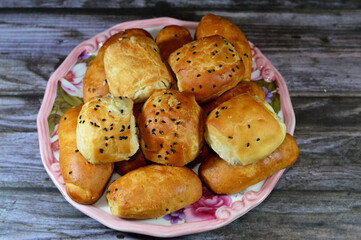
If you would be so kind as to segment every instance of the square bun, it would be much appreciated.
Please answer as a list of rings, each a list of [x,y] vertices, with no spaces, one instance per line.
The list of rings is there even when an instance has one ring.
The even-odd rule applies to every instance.
[[[109,95],[101,98],[94,98],[90,101],[84,104],[78,116],[77,133],[77,146],[81,154],[91,163],[96,164],[112,162],[116,162],[128,159],[137,152],[139,145],[138,138],[136,134],[136,127],[135,118],[133,114],[133,102],[129,98],[121,97],[114,97]]]
[[[206,121],[206,125],[205,138],[207,142],[218,155],[232,165],[246,165],[257,161],[266,157],[274,151],[283,141],[286,135],[286,129],[285,125],[282,121],[275,113],[271,106],[267,102],[249,94],[242,94],[236,96],[229,100],[221,104],[210,113]]]

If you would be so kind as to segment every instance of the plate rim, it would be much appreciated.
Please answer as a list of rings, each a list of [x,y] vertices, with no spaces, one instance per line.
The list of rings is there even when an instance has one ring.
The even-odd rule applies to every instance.
[[[124,29],[131,28],[151,28],[174,24],[195,29],[199,22],[186,21],[168,17],[158,18],[137,20],[124,22],[113,26],[85,41],[76,46],[68,55],[62,63],[54,72],[51,76],[48,81],[43,99],[37,118],[37,124],[40,156],[45,169],[50,177],[65,199],[74,207],[88,216],[108,227],[118,231],[130,232],[157,237],[173,237],[203,232],[213,230],[222,227],[239,218],[258,205],[271,193],[279,179],[283,175],[284,169],[268,177],[258,192],[250,191],[245,194],[241,200],[236,201],[229,207],[224,206],[218,209],[216,213],[217,219],[190,223],[184,223],[172,225],[160,225],[149,223],[145,223],[128,220],[115,217],[92,205],[84,205],[74,202],[66,193],[65,189],[62,185],[62,181],[59,164],[53,155],[50,146],[50,138],[47,120],[55,100],[57,86],[59,81],[74,63],[79,55],[85,50],[92,53],[96,51],[99,44],[103,43],[112,35]],[[254,44],[250,43],[255,52],[254,59],[260,62],[258,67],[262,70],[271,73],[268,77],[277,81],[280,90],[283,94],[280,94],[282,110],[288,134],[293,135],[295,127],[295,116],[287,86],[283,78],[279,72]],[[110,215],[108,219],[104,219],[104,214]]]

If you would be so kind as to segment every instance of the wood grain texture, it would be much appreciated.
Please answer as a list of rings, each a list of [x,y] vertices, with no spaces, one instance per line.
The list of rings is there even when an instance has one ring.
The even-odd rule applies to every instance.
[[[213,13],[225,16],[242,28],[250,41],[254,42],[271,61],[284,77],[292,95],[325,96],[334,96],[340,94],[344,96],[360,96],[361,86],[361,81],[359,65],[361,61],[361,37],[359,33],[361,29],[361,11],[337,10],[323,13],[316,12],[277,13],[235,13],[219,11]],[[0,53],[7,58],[0,60],[0,94],[12,95],[33,94],[39,95],[43,93],[48,79],[57,66],[62,62],[70,51],[81,42],[114,25],[123,21],[155,17],[152,15],[140,17],[136,15],[112,15],[64,14],[37,12],[17,13],[7,12],[0,15],[0,21],[2,25],[0,29]],[[195,11],[191,12],[180,12],[172,17],[197,21],[208,11]],[[14,36],[21,36],[9,41]]]
[[[241,218],[222,228],[208,232],[186,236],[181,239],[241,239],[245,238],[260,239],[357,239],[361,233],[361,227],[359,223],[359,217],[361,213],[361,205],[359,200],[361,196],[360,192],[334,191],[286,191],[274,190],[263,203]],[[0,229],[0,237],[4,239],[62,238],[113,239],[121,238],[130,239],[150,239],[150,237],[134,234],[114,231],[104,227],[94,220],[90,219],[67,203],[60,193],[55,191],[15,191],[11,189],[5,189],[0,196],[1,222]],[[29,194],[33,199],[29,201]]]
[[[305,1],[289,0],[284,1],[280,0],[272,1],[268,0],[256,1],[244,0],[246,1],[235,1],[231,0],[217,1],[207,1],[201,2],[197,0],[168,0],[158,1],[154,0],[142,1],[117,0],[109,1],[104,0],[92,1],[85,0],[73,1],[51,0],[29,0],[17,1],[5,0],[0,2],[0,7],[5,8],[105,8],[109,9],[116,8],[133,8],[137,9],[150,8],[195,8],[193,7],[212,9],[226,9],[233,10],[234,8],[239,9],[255,10],[294,9],[298,8],[303,9],[311,8],[312,9],[336,9],[343,8],[348,9],[361,8],[361,5],[359,1],[352,0],[334,1],[313,1],[309,0]]]

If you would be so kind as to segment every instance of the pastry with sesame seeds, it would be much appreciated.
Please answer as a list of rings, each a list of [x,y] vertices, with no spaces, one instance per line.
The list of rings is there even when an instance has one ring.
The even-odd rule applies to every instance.
[[[113,172],[114,163],[107,163],[94,165],[89,163],[78,150],[77,145],[76,132],[78,121],[84,116],[78,115],[83,105],[79,105],[66,111],[60,121],[58,129],[59,145],[59,149],[60,153],[59,158],[60,167],[63,179],[65,183],[65,188],[68,195],[71,199],[78,203],[85,204],[93,204],[100,198],[103,193],[107,183]],[[82,125],[84,120],[80,121]]]
[[[133,102],[131,99],[124,97],[116,97],[110,95],[100,98],[95,98],[84,104],[79,114],[86,123],[78,123],[77,128],[77,145],[79,150],[90,163],[97,164],[127,160],[136,153],[139,147],[135,119],[133,112]]]

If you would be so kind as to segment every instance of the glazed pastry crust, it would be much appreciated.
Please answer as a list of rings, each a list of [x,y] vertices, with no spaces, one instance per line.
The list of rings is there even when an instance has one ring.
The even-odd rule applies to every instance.
[[[171,213],[189,205],[199,200],[202,195],[202,184],[198,176],[191,170],[185,167],[178,167],[159,165],[149,165],[130,172],[113,182],[108,188],[106,196],[110,207],[111,213],[115,216],[123,218],[143,219],[159,217]]]
[[[121,38],[129,38],[132,36],[146,36],[152,39],[152,36],[146,30],[134,28],[135,29],[127,29],[116,34],[110,37],[103,45],[99,50],[96,56],[90,63],[85,74],[83,81],[83,101],[87,102],[94,97],[103,96],[109,94],[109,87],[106,78],[103,59],[104,59],[104,53],[108,46],[116,42]]]
[[[248,41],[246,37],[241,30],[241,29],[227,19],[213,14],[206,14],[201,20],[196,29],[195,39],[199,39],[207,36],[211,36],[216,34],[224,37],[233,44],[239,55],[241,57],[245,67],[245,72],[242,80],[250,80],[252,71],[252,54],[250,46]]]
[[[93,204],[100,198],[104,191],[106,185],[113,172],[113,164],[111,163],[95,165],[89,163],[78,150],[76,142],[76,130],[78,119],[78,115],[81,109],[82,105],[77,106],[72,108],[65,112],[60,121],[58,131],[60,150],[59,162],[63,178],[66,185],[66,191],[70,198],[75,201],[82,204]]]
[[[284,140],[286,133],[286,126],[282,121],[275,113],[271,106],[265,101],[248,94],[240,94],[221,104],[212,111],[208,116],[206,123],[205,139],[211,148],[223,159],[233,165],[246,165],[257,161],[264,158],[273,152]]]
[[[232,166],[215,154],[210,155],[204,159],[200,166],[198,174],[202,180],[211,190],[217,194],[233,194],[241,191],[265,179],[280,170],[289,167],[295,163],[299,155],[299,149],[296,141],[291,135],[287,134],[282,144],[273,152],[270,155],[263,159],[248,165],[242,166]]]
[[[168,61],[170,66],[175,74],[178,81],[177,84],[179,91],[188,92],[194,94],[198,103],[202,104],[214,99],[226,91],[234,87],[240,82],[244,72],[244,66],[240,60],[240,58],[234,47],[223,37],[216,35],[215,36],[205,37],[187,44],[182,47],[171,54]]]

